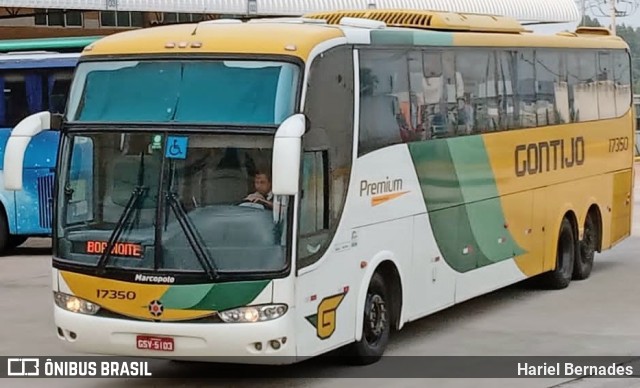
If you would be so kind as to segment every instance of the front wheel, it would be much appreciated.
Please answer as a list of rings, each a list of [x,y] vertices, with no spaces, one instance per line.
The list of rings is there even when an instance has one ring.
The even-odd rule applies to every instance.
[[[349,362],[358,365],[367,365],[377,362],[383,355],[389,340],[391,326],[390,323],[390,318],[389,294],[383,278],[380,274],[376,273],[372,278],[368,289],[365,301],[362,338],[357,342],[353,343],[348,350]]]

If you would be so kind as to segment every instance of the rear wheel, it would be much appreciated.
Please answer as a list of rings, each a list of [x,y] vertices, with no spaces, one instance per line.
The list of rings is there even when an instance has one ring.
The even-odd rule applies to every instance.
[[[579,244],[579,248],[573,272],[573,279],[578,280],[588,279],[592,270],[598,239],[598,229],[594,219],[590,213],[586,218],[585,223],[583,237]]]
[[[556,258],[556,268],[552,271],[544,274],[542,278],[543,285],[547,288],[556,289],[562,289],[568,287],[573,275],[575,260],[576,262],[576,240],[574,230],[572,224],[568,219],[564,218],[559,231]]]
[[[383,278],[380,274],[376,273],[372,278],[366,296],[364,310],[363,331],[361,340],[352,344],[347,351],[350,363],[358,365],[365,365],[377,362],[383,355],[389,340],[391,323],[389,300],[389,293]]]

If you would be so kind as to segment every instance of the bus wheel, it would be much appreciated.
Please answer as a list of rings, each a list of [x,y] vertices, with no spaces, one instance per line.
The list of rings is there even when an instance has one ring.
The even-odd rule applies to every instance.
[[[18,247],[27,241],[28,238],[26,236],[16,235],[10,235],[7,246],[7,248],[12,249]]]
[[[0,207],[0,255],[5,254],[7,249],[11,249],[9,229],[6,215],[3,208]]]
[[[589,214],[585,221],[583,240],[579,242],[579,248],[573,272],[573,279],[578,280],[588,279],[592,270],[598,239],[598,229],[591,214]]]
[[[573,275],[574,265],[576,258],[576,239],[571,222],[567,218],[563,218],[558,237],[558,241],[556,257],[556,269],[545,274],[543,279],[543,283],[545,287],[553,289],[562,289],[568,287]]]
[[[390,308],[388,304],[389,296],[387,288],[382,277],[379,273],[375,273],[370,282],[365,301],[363,327],[363,331],[361,340],[352,344],[349,350],[349,359],[350,363],[358,365],[367,365],[377,362],[382,356],[388,343],[391,325]]]

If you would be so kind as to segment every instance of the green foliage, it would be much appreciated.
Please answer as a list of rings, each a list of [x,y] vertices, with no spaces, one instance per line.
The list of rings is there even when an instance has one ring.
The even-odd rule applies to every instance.
[[[602,26],[598,20],[599,19],[593,18],[593,19],[588,16],[585,16],[581,25],[588,27],[602,27]]]
[[[632,69],[634,88],[634,93],[640,94],[640,28],[634,28],[626,25],[616,26],[616,33],[629,45],[632,59]]]

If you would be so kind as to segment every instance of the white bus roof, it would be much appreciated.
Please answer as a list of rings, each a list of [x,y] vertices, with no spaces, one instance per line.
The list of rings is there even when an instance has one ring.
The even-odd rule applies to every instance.
[[[299,16],[306,13],[330,11],[339,9],[356,10],[373,8],[384,9],[409,9],[467,13],[475,13],[508,16],[527,23],[565,23],[578,21],[581,15],[575,0],[3,0],[2,7],[44,8],[98,10],[199,13],[260,16]]]
[[[17,53],[0,53],[0,70],[32,68],[64,68],[75,67],[80,57],[80,53],[61,53],[39,52],[21,52]]]

